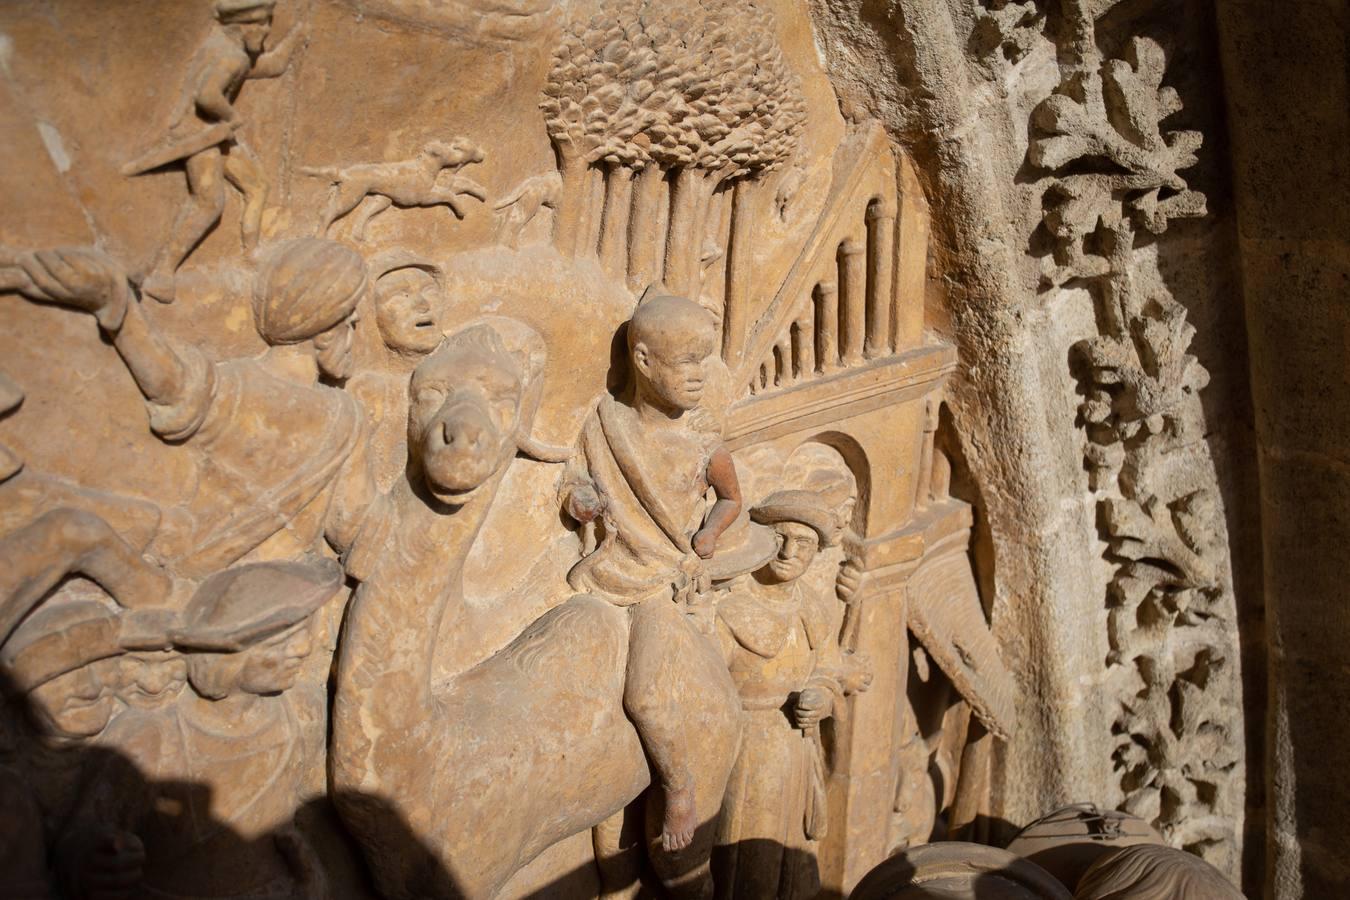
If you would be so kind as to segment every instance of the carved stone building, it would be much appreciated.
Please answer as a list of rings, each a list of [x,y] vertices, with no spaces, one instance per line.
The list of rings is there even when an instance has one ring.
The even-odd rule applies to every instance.
[[[879,863],[959,852],[1023,885],[1015,896],[1066,897],[1094,880],[1016,858],[1018,830],[1067,803],[1095,803],[1089,819],[1201,858],[1252,897],[1344,895],[1345,615],[1347,339],[1350,20],[1341,0],[884,0],[17,0],[0,6],[0,898],[61,897],[846,897]]]

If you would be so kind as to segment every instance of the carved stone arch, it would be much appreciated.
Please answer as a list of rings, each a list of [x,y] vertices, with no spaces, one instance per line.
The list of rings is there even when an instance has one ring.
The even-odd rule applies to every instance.
[[[834,450],[853,478],[855,493],[855,505],[851,520],[851,528],[855,534],[866,534],[867,525],[865,509],[873,474],[867,451],[854,437],[844,431],[826,430],[803,439],[786,454],[789,466],[794,455],[805,446],[820,445]]]

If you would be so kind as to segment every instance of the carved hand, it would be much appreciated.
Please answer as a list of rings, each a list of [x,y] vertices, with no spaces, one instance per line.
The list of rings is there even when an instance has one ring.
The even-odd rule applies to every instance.
[[[20,264],[35,289],[28,294],[36,298],[62,304],[93,313],[105,330],[115,331],[123,319],[130,296],[125,273],[117,263],[101,252],[88,248],[60,248],[26,254]]]
[[[806,728],[817,724],[823,719],[830,715],[832,708],[832,697],[830,693],[822,688],[815,686],[808,686],[799,693],[794,712],[797,728]]]
[[[128,832],[110,829],[96,839],[81,868],[80,880],[85,896],[91,900],[123,900],[138,896],[145,857],[143,844],[137,836]]]
[[[696,533],[692,540],[692,548],[701,559],[709,559],[715,554],[718,533],[705,527]]]
[[[843,688],[846,694],[865,692],[871,685],[873,678],[873,673],[870,663],[865,655],[856,653],[847,653],[844,657],[844,671],[841,679]]]
[[[579,523],[584,524],[591,522],[602,514],[605,508],[605,502],[595,488],[588,485],[581,485],[571,491],[568,497],[566,510],[569,516]]]
[[[841,566],[836,579],[836,594],[842,603],[850,604],[859,591],[862,585],[864,574],[859,563],[851,559],[846,559]]]

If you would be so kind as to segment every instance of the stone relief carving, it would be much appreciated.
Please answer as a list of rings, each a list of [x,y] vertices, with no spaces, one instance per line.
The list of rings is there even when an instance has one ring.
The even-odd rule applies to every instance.
[[[1113,3],[1073,2],[1061,12],[1069,59],[1058,87],[1033,110],[1027,162],[1052,176],[1044,196],[1043,228],[1051,243],[1043,272],[1043,289],[1085,284],[1095,297],[1100,335],[1073,347],[1073,365],[1085,399],[1078,410],[1087,439],[1085,459],[1115,574],[1108,588],[1109,668],[1121,708],[1113,729],[1123,808],[1153,821],[1171,841],[1231,871],[1238,857],[1243,767],[1235,612],[1223,516],[1204,432],[1199,393],[1208,383],[1208,373],[1187,350],[1195,330],[1159,278],[1143,281],[1134,271],[1139,246],[1165,231],[1172,219],[1205,215],[1205,197],[1189,187],[1181,171],[1195,165],[1202,137],[1198,131],[1168,129],[1164,122],[1183,107],[1175,89],[1163,85],[1165,61],[1161,47],[1148,37],[1131,38],[1119,59],[1105,59],[1095,43],[1094,25]]]
[[[301,167],[304,174],[328,180],[330,186],[329,197],[319,221],[318,234],[325,235],[336,221],[361,207],[368,197],[375,198],[355,217],[352,228],[352,239],[359,242],[365,239],[365,229],[370,220],[394,205],[401,207],[445,205],[458,218],[462,219],[465,213],[461,198],[467,196],[481,201],[486,199],[485,189],[460,172],[467,165],[483,162],[483,151],[464,139],[458,138],[450,142],[432,141],[426,144],[413,159],[395,162],[354,164],[349,166]],[[451,173],[442,184],[442,174]]]
[[[257,158],[239,132],[245,122],[234,106],[245,80],[277,77],[286,70],[296,46],[306,38],[304,28],[297,28],[275,42],[270,41],[276,0],[215,0],[216,25],[194,53],[184,80],[184,88],[165,134],[153,146],[122,166],[123,175],[134,176],[181,161],[185,168],[189,195],[142,285],[146,293],[166,303],[174,300],[174,273],[206,233],[220,220],[225,205],[224,184],[226,180],[245,198],[240,225],[244,250],[254,249],[259,240],[264,209],[271,186]]]
[[[187,126],[130,168],[185,164],[189,189],[144,280],[123,253],[143,223],[93,215],[51,240],[3,235],[4,315],[40,323],[23,342],[72,356],[112,398],[102,407],[49,372],[30,373],[47,410],[77,405],[110,450],[133,443],[146,471],[117,472],[97,454],[61,453],[60,434],[34,418],[0,444],[0,670],[19,744],[0,761],[0,781],[27,785],[2,800],[4,815],[42,838],[15,851],[26,879],[77,896],[364,897],[367,883],[341,842],[352,838],[380,896],[522,896],[551,887],[568,896],[804,896],[845,891],[893,848],[972,828],[991,814],[999,741],[1013,732],[1010,681],[970,567],[972,509],[949,490],[952,462],[935,442],[944,380],[957,364],[952,348],[922,331],[928,214],[913,166],[876,123],[844,121],[819,69],[804,12],[791,4],[606,2],[575,14],[552,47],[547,3],[484,3],[477,27],[458,4],[312,2],[286,37],[272,44],[272,2],[221,0],[184,90]],[[321,130],[323,83],[349,65],[349,42],[374,54],[383,41],[481,61],[515,42],[540,62],[524,102],[530,122],[483,123],[483,148],[453,135],[459,116],[378,104],[349,142],[280,139],[281,125]],[[1175,566],[1184,578],[1223,577],[1186,522],[1213,512],[1193,495],[1120,508],[1118,550],[1146,582],[1162,544],[1147,535],[1169,516],[1190,556]],[[475,551],[522,572],[481,595],[465,585]],[[281,74],[305,43],[306,75],[255,93],[243,80]],[[244,247],[202,238],[238,202]],[[0,379],[6,427],[29,412],[17,383]],[[1140,357],[1141,375],[1120,375],[1143,409],[1156,366]],[[1119,619],[1120,648],[1151,646]],[[1180,208],[1135,196],[1134,213]],[[1157,475],[1142,465],[1120,468],[1141,485]]]
[[[561,164],[562,191],[554,237],[569,253],[595,247],[608,270],[626,276],[630,287],[640,290],[661,272],[669,290],[699,297],[703,248],[713,224],[720,244],[737,242],[728,230],[745,237],[749,223],[743,210],[738,218],[734,185],[748,177],[768,174],[793,157],[806,112],[797,77],[787,66],[762,9],[753,4],[705,0],[668,17],[646,0],[620,0],[602,5],[594,17],[570,27],[556,51],[541,107]]]
[[[750,511],[752,521],[774,532],[767,560],[736,580],[717,604],[717,633],[745,712],[745,737],[730,778],[717,831],[718,845],[727,850],[717,873],[718,890],[728,897],[816,897],[821,883],[815,862],[816,846],[828,829],[827,767],[820,723],[845,710],[844,697],[870,685],[871,673],[861,661],[843,654],[839,645],[842,605],[828,593],[813,592],[801,580],[821,550],[836,542],[839,529],[834,510],[820,492],[788,489],[769,494]]]

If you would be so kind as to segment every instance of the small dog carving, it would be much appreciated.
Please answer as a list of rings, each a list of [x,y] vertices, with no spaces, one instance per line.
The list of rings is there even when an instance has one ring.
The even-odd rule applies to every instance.
[[[373,218],[394,205],[404,208],[446,205],[458,219],[465,215],[461,197],[468,196],[483,202],[486,198],[485,188],[459,172],[467,165],[481,162],[485,156],[480,148],[462,137],[449,142],[431,141],[412,159],[389,162],[356,164],[345,167],[301,167],[303,174],[330,179],[331,189],[316,232],[325,236],[336,221],[359,207],[367,197],[375,197],[356,215],[351,235],[358,241],[364,239],[366,226]],[[442,184],[442,173],[448,169],[452,173],[448,181]]]

